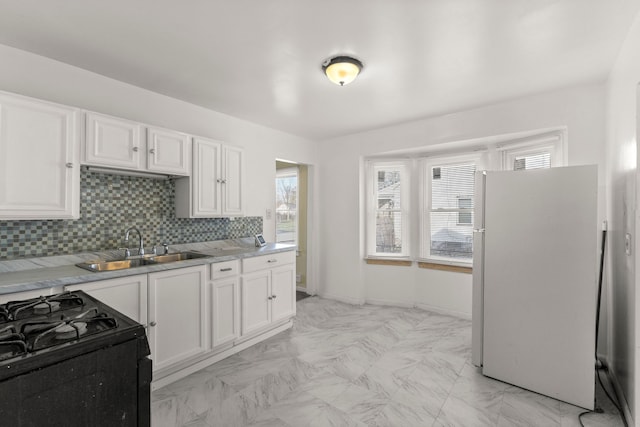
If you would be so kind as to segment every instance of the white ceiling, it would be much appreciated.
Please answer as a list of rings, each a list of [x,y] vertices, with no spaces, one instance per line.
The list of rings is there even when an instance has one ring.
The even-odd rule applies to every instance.
[[[320,139],[347,134],[565,86],[605,79],[638,8],[639,0],[186,0],[0,0],[0,43],[23,49],[224,113],[312,139]],[[321,72],[321,61],[337,54],[351,54],[365,62],[364,73],[353,83],[342,88],[329,82]]]

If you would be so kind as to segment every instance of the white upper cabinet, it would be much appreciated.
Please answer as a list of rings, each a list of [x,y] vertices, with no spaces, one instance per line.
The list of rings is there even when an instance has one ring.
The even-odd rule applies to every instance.
[[[244,212],[243,197],[243,149],[226,145],[216,141],[195,136],[193,140],[193,167],[191,179],[181,179],[176,181],[176,217],[184,217],[242,216]]]
[[[236,147],[224,146],[222,148],[223,155],[222,172],[222,193],[224,202],[222,205],[223,215],[234,216],[239,216],[243,214],[243,193],[242,189],[243,183],[243,150]]]
[[[84,163],[91,165],[138,170],[144,169],[145,165],[140,154],[145,152],[144,135],[144,127],[139,123],[87,111],[85,125]]]
[[[190,165],[191,143],[189,135],[175,131],[153,127],[148,127],[147,132],[147,169],[152,172],[165,173],[173,175],[190,175]]]
[[[80,169],[78,144],[79,136],[79,110],[70,107],[7,93],[0,93],[0,219],[67,219],[79,217],[79,199]]]
[[[172,130],[149,126],[133,121],[92,112],[85,112],[85,137],[82,156],[83,164],[115,169],[148,172],[165,175],[190,176],[191,143],[189,135]]]

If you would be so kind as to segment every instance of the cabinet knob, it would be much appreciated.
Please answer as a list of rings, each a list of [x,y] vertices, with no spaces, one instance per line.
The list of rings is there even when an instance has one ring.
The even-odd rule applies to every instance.
[[[226,179],[222,179],[221,182],[221,183],[226,184]]]
[[[273,298],[274,297],[270,296],[269,295],[268,300],[272,300]]]
[[[155,149],[151,149],[150,148],[149,153],[154,154],[155,154]]]
[[[139,151],[139,147],[135,147],[135,146],[131,149],[135,152],[138,152]]]
[[[221,183],[222,183],[222,180],[221,179],[217,179],[216,182]]]
[[[152,327],[155,327],[157,324],[157,322],[153,321],[148,324]]]
[[[73,163],[69,162],[68,164],[67,162],[65,166],[68,168],[73,168]]]
[[[276,299],[277,297],[277,295],[272,295],[272,299]]]

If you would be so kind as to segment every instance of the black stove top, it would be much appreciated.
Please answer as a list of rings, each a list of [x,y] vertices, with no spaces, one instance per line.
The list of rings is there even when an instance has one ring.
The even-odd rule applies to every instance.
[[[71,357],[106,346],[115,344],[145,335],[144,328],[136,322],[81,291],[77,291],[19,301],[13,301],[0,305],[0,380]]]

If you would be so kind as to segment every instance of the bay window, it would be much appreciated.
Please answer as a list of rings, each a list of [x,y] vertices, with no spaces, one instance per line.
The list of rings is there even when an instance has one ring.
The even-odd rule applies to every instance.
[[[474,205],[475,171],[490,170],[525,170],[545,168],[565,165],[564,144],[565,133],[561,129],[498,142],[469,146],[466,151],[448,155],[434,155],[426,151],[404,160],[374,159],[366,161],[366,234],[366,258],[390,258],[389,264],[397,265],[411,265],[411,260],[419,260],[421,268],[425,265],[443,264],[449,268],[467,268],[471,266],[473,254]],[[415,201],[414,206],[408,206],[411,198]],[[409,236],[419,237],[410,243]],[[382,261],[373,259],[367,262],[378,263]]]

